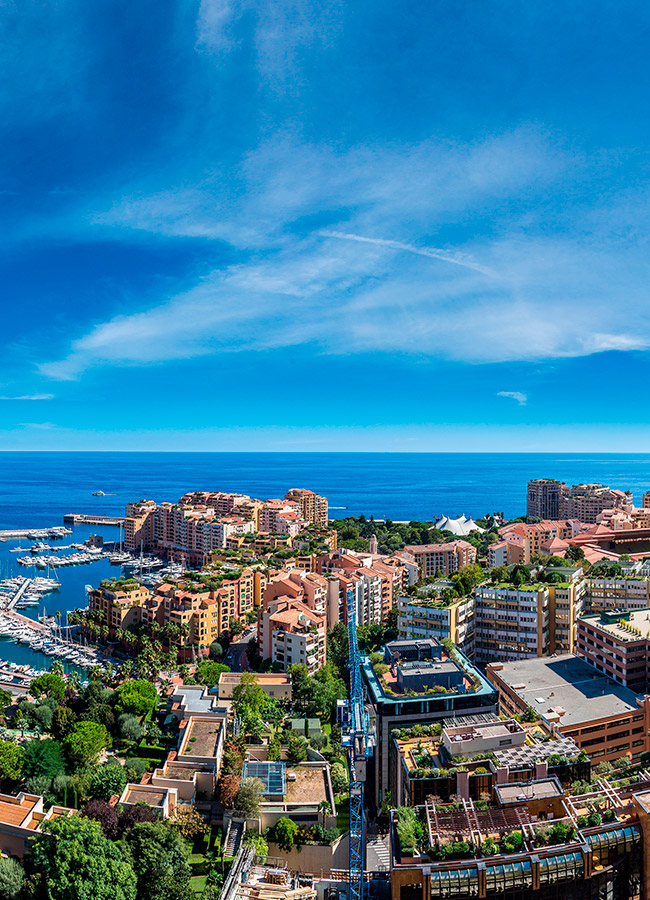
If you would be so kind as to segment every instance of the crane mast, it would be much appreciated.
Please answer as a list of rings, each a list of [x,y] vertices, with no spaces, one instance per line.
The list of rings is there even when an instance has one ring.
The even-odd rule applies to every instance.
[[[370,729],[368,713],[364,706],[361,670],[361,659],[358,644],[356,626],[356,611],[352,589],[346,591],[346,608],[349,646],[350,688],[350,702],[341,701],[339,705],[343,747],[347,747],[349,755],[350,787],[350,801],[349,824],[350,839],[349,862],[349,880],[350,900],[363,900],[364,888],[364,787],[366,779],[366,761],[373,754],[374,744],[374,735]]]

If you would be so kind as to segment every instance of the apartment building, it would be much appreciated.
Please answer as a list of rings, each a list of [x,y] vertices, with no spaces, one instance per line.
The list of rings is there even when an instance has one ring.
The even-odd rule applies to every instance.
[[[585,580],[585,608],[591,612],[596,612],[610,610],[640,610],[650,606],[650,581],[647,576],[632,574],[622,574],[611,576],[601,576],[597,574],[589,573]]]
[[[203,565],[209,552],[226,547],[228,541],[236,537],[261,531],[293,538],[311,524],[326,528],[328,521],[328,506],[326,498],[305,489],[294,488],[289,491],[286,498],[263,501],[239,493],[194,491],[186,493],[177,504],[166,502],[157,504],[150,500],[127,504],[125,524],[125,543],[128,550],[151,550],[175,558],[183,557],[190,565]]]
[[[488,548],[488,562],[490,566],[501,565],[530,564],[533,554],[542,552],[551,555],[561,549],[567,549],[565,542],[581,532],[583,526],[576,520],[546,520],[534,524],[517,522],[499,528],[500,541]]]
[[[606,509],[626,509],[632,506],[632,492],[614,489],[598,484],[581,484],[569,486],[565,483],[549,479],[538,479],[529,482],[527,492],[527,518],[554,519],[576,519],[581,522],[595,524],[598,516]]]
[[[266,579],[265,573],[246,568],[235,577],[221,577],[217,588],[211,590],[198,588],[195,584],[181,581],[175,584],[162,582],[153,592],[135,581],[103,582],[101,586],[89,593],[89,608],[101,611],[102,621],[114,633],[117,628],[126,629],[131,625],[141,623],[150,629],[155,624],[162,626],[173,624],[179,626],[179,634],[175,641],[183,650],[193,647],[206,648],[224,631],[228,629],[232,619],[237,621],[260,606]]]
[[[578,623],[586,608],[586,599],[587,583],[580,569],[565,569],[556,571],[561,571],[565,581],[549,585],[551,604],[551,652],[560,654],[576,652]]]
[[[551,652],[551,599],[550,586],[545,584],[526,584],[518,585],[486,583],[475,587],[474,660],[481,665],[494,660],[509,660],[540,656]]]
[[[518,586],[484,583],[475,587],[474,624],[474,644],[476,661],[483,664],[495,660],[505,661],[575,651],[578,620],[585,610],[586,582],[580,569],[575,568],[549,569],[564,580],[549,584],[536,583]]]
[[[292,501],[298,503],[302,517],[308,522],[323,528],[327,527],[329,522],[328,513],[328,503],[327,498],[307,489],[299,488],[292,488],[285,495],[285,500]]]
[[[262,600],[263,607],[266,608],[273,600],[281,598],[292,600],[299,600],[311,609],[322,615],[326,615],[328,581],[324,576],[314,573],[296,569],[288,571],[283,571],[270,578],[265,587]]]
[[[103,582],[99,588],[93,590],[88,593],[88,605],[90,610],[101,612],[102,619],[101,623],[106,625],[112,630],[119,629],[125,629],[142,621],[142,609],[144,605],[151,597],[151,591],[135,580],[123,580],[113,583],[109,581]]]
[[[272,499],[264,502],[259,515],[259,524],[260,530],[275,534],[286,534],[293,538],[310,523],[302,515],[298,502],[279,499]]]
[[[285,672],[291,664],[301,664],[306,666],[309,674],[313,674],[326,663],[326,616],[316,612],[300,601],[281,597],[269,601],[260,611],[258,622],[258,644],[260,655],[264,658],[280,664]]]
[[[397,601],[398,613],[398,640],[414,640],[433,639],[439,642],[448,639],[458,646],[468,658],[474,659],[474,610],[475,600],[474,596],[462,597],[447,601],[437,597],[418,597],[400,596]]]
[[[439,573],[443,575],[449,575],[476,561],[477,556],[475,546],[463,540],[457,540],[445,543],[423,545],[406,545],[403,551],[417,563],[421,580]]]
[[[549,658],[535,658],[504,663],[496,662],[487,665],[486,676],[499,692],[499,708],[503,715],[523,714],[529,706],[543,719],[554,734],[570,737],[594,762],[613,761],[625,755],[637,764],[642,754],[650,750],[650,698],[646,695],[641,697],[597,669],[586,661],[573,654],[564,654]]]
[[[522,898],[529,900],[606,900],[646,900],[650,881],[650,870],[646,849],[650,840],[650,786],[646,780],[635,793],[624,786],[613,790],[604,785],[595,785],[590,801],[605,813],[597,826],[584,825],[571,796],[554,777],[540,777],[529,782],[524,788],[515,784],[495,784],[490,793],[491,807],[488,811],[466,800],[463,804],[441,804],[438,797],[429,797],[414,810],[424,834],[418,851],[401,846],[398,826],[399,812],[391,813],[391,841],[390,900],[488,900]],[[562,843],[536,841],[536,835],[560,822],[566,837]],[[504,839],[514,828],[521,829],[522,845],[515,853],[504,850]],[[483,843],[485,834],[490,836],[493,849],[486,853]],[[462,841],[463,854],[454,851]]]
[[[131,552],[138,552],[142,549],[147,551],[153,546],[154,536],[154,515],[158,505],[152,500],[143,500],[136,503],[129,503],[126,508],[126,514],[124,524],[124,547]]]
[[[637,693],[647,693],[650,683],[650,607],[633,611],[616,609],[582,617],[578,622],[577,653],[597,669]]]
[[[418,724],[427,724],[451,719],[458,715],[472,715],[496,712],[497,693],[493,687],[459,650],[452,657],[435,640],[423,641],[394,641],[385,646],[385,660],[392,670],[380,679],[367,658],[362,659],[362,672],[376,735],[376,746],[374,758],[368,765],[368,791],[374,793],[374,803],[379,806],[390,788],[390,745],[394,728],[406,728]],[[410,688],[412,683],[422,686]]]
[[[347,622],[347,592],[352,591],[356,607],[357,623],[367,625],[380,623],[390,610],[405,581],[409,582],[408,569],[393,558],[370,554],[356,554],[343,548],[337,550],[316,558],[315,565],[317,571],[328,578],[328,595],[327,606],[328,628],[340,621]]]
[[[569,488],[565,483],[552,479],[536,479],[528,482],[527,493],[527,519],[533,518],[553,520],[561,518],[563,514],[563,501]]]

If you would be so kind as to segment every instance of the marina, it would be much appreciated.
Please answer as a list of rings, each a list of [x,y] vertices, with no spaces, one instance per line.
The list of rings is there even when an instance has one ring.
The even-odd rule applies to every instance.
[[[76,671],[84,678],[86,669],[106,661],[95,648],[76,643],[72,639],[72,629],[66,628],[67,614],[74,609],[87,607],[86,582],[91,581],[95,584],[116,574],[116,566],[127,560],[119,552],[119,529],[112,527],[100,528],[83,525],[74,527],[74,536],[67,546],[47,547],[47,554],[40,553],[37,544],[51,544],[51,529],[17,529],[0,533],[6,537],[0,544],[0,670],[16,666],[37,672],[48,670],[53,659],[60,659],[66,671]],[[91,548],[84,543],[99,532],[109,549]],[[92,575],[89,579],[88,567],[79,560],[79,555],[92,564]],[[71,528],[60,528],[61,537],[72,534]],[[52,559],[70,561],[63,565],[52,565]],[[121,562],[111,564],[111,558],[117,556]]]
[[[0,683],[20,670],[27,679],[49,668],[53,658],[62,661],[65,671],[76,671],[84,679],[89,668],[104,665],[108,660],[97,647],[74,641],[75,629],[67,626],[67,615],[75,608],[87,608],[87,583],[98,584],[123,572],[129,577],[136,577],[149,587],[156,586],[165,576],[178,577],[185,571],[185,566],[142,554],[136,555],[123,549],[121,527],[112,525],[76,524],[73,533],[70,528],[46,529],[19,529],[0,533],[5,536],[0,544]],[[52,545],[51,541],[74,533],[69,543]],[[92,566],[92,576],[86,568],[87,564]]]

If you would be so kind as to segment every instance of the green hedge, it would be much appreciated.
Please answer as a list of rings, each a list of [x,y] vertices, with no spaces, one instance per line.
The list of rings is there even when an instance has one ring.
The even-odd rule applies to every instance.
[[[158,762],[162,762],[166,758],[168,751],[166,748],[142,744],[137,747],[137,752],[134,754],[139,757],[147,759],[153,759]]]

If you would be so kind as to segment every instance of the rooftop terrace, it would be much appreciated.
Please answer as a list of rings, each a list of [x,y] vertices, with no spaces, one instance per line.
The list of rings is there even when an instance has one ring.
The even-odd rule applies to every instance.
[[[220,720],[211,721],[191,718],[189,728],[185,735],[182,748],[178,755],[180,760],[183,756],[201,757],[212,757],[216,755],[220,732],[223,726]]]
[[[613,636],[618,640],[626,642],[632,642],[650,638],[650,608],[626,611],[613,610],[598,614],[581,617],[581,621],[593,626]]]

